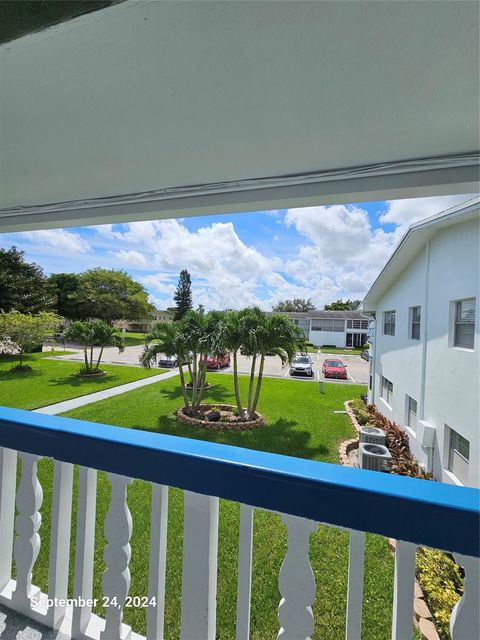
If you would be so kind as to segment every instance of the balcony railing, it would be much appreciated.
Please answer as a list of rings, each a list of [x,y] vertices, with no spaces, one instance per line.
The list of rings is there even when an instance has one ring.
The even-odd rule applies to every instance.
[[[184,489],[184,524],[180,639],[185,640],[214,640],[216,635],[216,592],[219,498],[241,502],[237,596],[236,639],[247,640],[250,634],[253,514],[255,507],[279,512],[288,534],[288,547],[279,575],[278,637],[284,640],[307,640],[314,632],[312,606],[317,591],[309,557],[309,537],[321,523],[347,529],[350,539],[345,638],[359,640],[361,631],[365,531],[396,538],[392,639],[405,640],[412,637],[412,629],[416,549],[419,544],[451,552],[465,571],[464,593],[451,615],[451,629],[453,640],[472,640],[479,637],[479,560],[480,494],[478,490],[365,471],[233,447],[3,408],[0,412],[0,602],[11,609],[77,639],[122,640],[140,637],[121,621],[130,585],[130,541],[132,525],[126,488],[135,477],[152,483],[151,530],[147,599],[155,598],[157,606],[147,609],[147,639],[163,639],[165,593],[168,486]],[[105,620],[94,614],[90,606],[72,606],[61,602],[67,598],[72,517],[73,465],[79,465],[79,473],[73,597],[77,602],[91,600],[93,587],[97,470],[107,471],[112,491],[105,523],[105,571],[102,577],[103,594],[118,605],[108,607]],[[37,474],[37,461],[44,456],[54,459],[54,473],[47,595],[32,584],[32,571],[39,553],[42,491]],[[21,473],[17,488],[17,457],[21,459]],[[55,604],[46,609],[46,596]],[[11,570],[15,558],[15,580]]]

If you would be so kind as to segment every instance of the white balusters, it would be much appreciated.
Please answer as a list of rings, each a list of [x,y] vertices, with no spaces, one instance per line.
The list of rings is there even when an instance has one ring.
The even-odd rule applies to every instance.
[[[252,581],[252,557],[253,535],[253,516],[254,512],[253,508],[247,505],[240,504],[240,522],[239,545],[238,568],[237,603],[237,615],[236,640],[249,640],[250,634],[251,581]]]
[[[480,559],[458,554],[454,554],[456,562],[463,567],[465,572],[464,585],[464,593],[453,609],[450,624],[450,629],[452,640],[469,640],[480,637]]]
[[[278,619],[281,626],[277,638],[283,640],[308,640],[313,633],[314,623],[312,608],[316,592],[315,580],[309,558],[309,547],[310,535],[319,528],[317,523],[299,517],[283,514],[282,519],[288,530],[288,551],[280,569],[279,582],[279,589],[282,597],[278,611]]]
[[[416,545],[411,543],[400,541],[396,541],[395,560],[394,591],[393,608],[392,631],[392,640],[407,640],[413,636],[413,613],[414,591],[416,552]]]
[[[361,636],[364,575],[365,533],[353,530],[350,533],[348,583],[347,593],[346,632],[346,640],[360,640]]]
[[[75,557],[74,598],[82,598],[87,601],[92,599],[95,540],[96,497],[97,485],[97,470],[79,466],[78,506]],[[85,606],[73,608],[72,629],[72,638],[79,639],[85,636],[91,616],[91,606]]]
[[[0,447],[0,554],[0,593],[11,579],[12,567],[12,558],[14,534],[15,506],[16,474],[17,458],[17,452],[13,450]]]
[[[65,614],[65,606],[60,606],[59,602],[67,597],[69,568],[72,499],[73,477],[73,465],[68,463],[54,461],[54,486],[52,506],[52,522],[49,567],[49,598],[53,599],[54,603],[48,611],[49,625],[54,628],[58,628]]]
[[[122,636],[122,627],[123,607],[130,588],[130,574],[129,565],[131,554],[131,548],[129,543],[132,531],[132,519],[127,503],[127,487],[133,481],[129,478],[109,472],[108,477],[111,484],[111,494],[109,507],[105,521],[104,532],[107,544],[104,550],[104,558],[106,569],[102,577],[103,596],[108,599],[105,620],[105,629],[100,635],[101,640],[120,640]]]
[[[165,581],[166,577],[166,561],[168,514],[168,487],[152,483],[152,498],[149,573],[148,598],[149,603],[155,598],[156,606],[149,606],[147,612],[147,640],[163,640],[164,636]]]
[[[16,586],[11,598],[17,610],[26,614],[30,609],[30,598],[32,594],[32,587],[31,583],[33,567],[40,549],[40,536],[38,532],[41,522],[41,515],[39,511],[43,500],[43,492],[37,476],[37,466],[38,456],[28,453],[19,453],[22,463],[20,484],[17,493],[16,503],[17,513],[15,521],[16,539],[14,545],[14,553],[16,568]]]
[[[217,555],[218,547],[218,523],[219,503],[218,498],[185,491],[184,496],[185,505],[182,586],[181,635],[181,640],[215,640],[216,620]]]

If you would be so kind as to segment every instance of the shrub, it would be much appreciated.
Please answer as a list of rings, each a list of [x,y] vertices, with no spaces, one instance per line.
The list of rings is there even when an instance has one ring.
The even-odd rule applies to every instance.
[[[416,569],[417,577],[424,593],[425,599],[432,613],[439,636],[443,640],[450,639],[449,624],[452,610],[463,592],[463,584],[460,569],[449,555],[438,550],[419,548],[417,552],[417,560]]]
[[[404,475],[426,480],[432,480],[433,478],[432,474],[424,470],[415,459],[411,455],[398,457],[392,454],[392,463],[390,469],[392,473],[399,475]]]
[[[361,399],[355,399],[350,402],[350,406],[360,425],[364,425],[370,422],[370,412]]]

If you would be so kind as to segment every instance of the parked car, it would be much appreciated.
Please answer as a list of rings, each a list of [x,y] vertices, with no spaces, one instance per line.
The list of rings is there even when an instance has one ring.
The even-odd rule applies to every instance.
[[[346,366],[341,360],[326,359],[322,365],[322,371],[325,378],[347,379],[347,373]]]
[[[179,357],[175,354],[171,356],[167,356],[164,354],[159,357],[158,362],[158,367],[170,367],[174,368],[179,366]],[[182,364],[187,364],[188,362],[192,362],[193,356],[190,352],[188,359],[183,360]]]
[[[369,360],[369,349],[364,349],[361,354],[361,358],[367,361]]]
[[[305,375],[313,378],[314,375],[311,358],[305,354],[299,354],[295,356],[290,365],[290,375]]]
[[[227,367],[230,366],[230,354],[226,354],[212,355],[210,354],[207,358],[207,369],[215,369],[219,370],[223,367]]]

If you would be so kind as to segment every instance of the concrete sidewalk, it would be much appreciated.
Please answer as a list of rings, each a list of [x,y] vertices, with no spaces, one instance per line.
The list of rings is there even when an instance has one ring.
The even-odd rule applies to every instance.
[[[128,392],[129,391],[149,385],[171,378],[178,375],[178,368],[164,373],[107,389],[47,406],[34,410],[34,412],[50,415],[56,415],[93,403]]]

